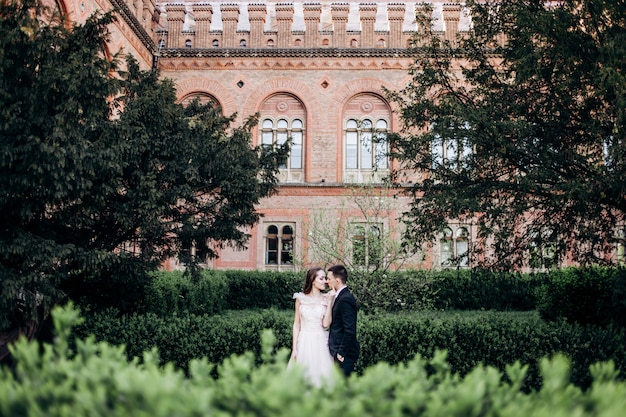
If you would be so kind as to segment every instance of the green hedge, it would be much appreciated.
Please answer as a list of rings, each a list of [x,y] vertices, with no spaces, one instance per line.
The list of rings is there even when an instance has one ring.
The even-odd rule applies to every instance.
[[[536,309],[536,292],[545,282],[548,277],[544,274],[524,274],[513,272],[500,272],[481,270],[444,270],[433,272],[431,275],[434,298],[434,307],[438,309],[470,310],[527,311]]]
[[[129,358],[140,357],[144,351],[157,347],[161,362],[174,364],[177,368],[186,369],[190,360],[205,357],[212,362],[220,362],[232,354],[241,354],[248,350],[258,353],[260,335],[263,329],[270,328],[274,330],[280,346],[291,346],[292,319],[285,313],[274,310],[258,310],[252,312],[230,311],[223,314],[213,316],[188,314],[160,317],[153,313],[116,316],[114,311],[86,315],[84,323],[76,327],[74,337],[83,338],[94,335],[100,340],[117,345],[125,345]]]
[[[526,275],[463,270],[425,271],[412,270],[391,272],[383,274],[351,274],[349,284],[363,311],[371,312],[384,312],[415,311],[434,308],[471,310],[480,309],[508,311],[513,310],[531,310],[535,308],[535,291],[544,283],[545,275]],[[302,290],[305,272],[268,272],[234,270],[224,271],[204,270],[199,278],[194,278],[179,271],[171,272],[160,271],[155,273],[145,292],[144,311],[166,316],[175,313],[213,314],[228,310],[238,310],[262,308],[292,309],[294,304],[292,294]]]
[[[166,272],[160,271],[152,274],[152,279],[145,292],[144,311],[154,313],[160,316],[167,316],[176,313],[209,314],[219,313],[227,307],[229,287],[229,283],[225,274],[220,271],[206,270],[198,277],[186,275],[181,271]]]
[[[429,313],[360,315],[358,331],[362,354],[356,368],[359,372],[379,362],[399,363],[409,360],[418,353],[430,359],[436,350],[447,350],[452,371],[464,375],[479,364],[490,365],[504,371],[506,365],[518,361],[529,366],[527,384],[531,389],[540,385],[537,364],[538,358],[561,352],[572,358],[572,383],[585,388],[590,384],[588,367],[592,362],[614,360],[618,368],[626,375],[626,337],[623,329],[583,326],[562,321],[546,322],[533,312],[433,312]],[[100,313],[87,316],[84,324],[76,328],[76,337],[83,338],[91,334],[110,343],[125,345],[130,358],[140,356],[142,352],[158,345],[162,363],[171,362],[178,368],[186,369],[191,359],[206,357],[213,362],[220,362],[233,353],[242,353],[249,350],[258,353],[259,336],[264,328],[273,330],[279,347],[291,347],[293,312],[271,310],[235,311],[213,316],[181,315],[161,318],[154,314],[115,317],[114,313]]]
[[[538,291],[538,310],[544,319],[551,320],[563,318],[569,321],[584,324],[604,325],[615,324],[623,327],[626,326],[626,269],[591,267],[587,268],[571,268],[550,272],[548,278]]]
[[[173,314],[214,314],[223,312],[227,310],[237,310],[265,308],[292,309],[294,305],[293,294],[302,290],[303,280],[297,273],[245,271],[227,271],[203,270],[199,276],[193,276],[180,271],[159,271],[151,274],[152,278],[145,291],[146,295],[143,301],[141,312],[153,313],[159,316],[169,316]]]
[[[287,351],[272,352],[272,332],[264,332],[260,358],[249,353],[230,357],[217,367],[219,378],[213,378],[214,367],[205,360],[193,360],[189,366],[189,376],[171,366],[161,367],[153,354],[146,352],[141,363],[127,361],[123,349],[90,340],[77,340],[75,352],[68,350],[67,338],[70,324],[76,320],[75,310],[55,311],[54,318],[59,334],[53,345],[41,346],[21,340],[13,350],[16,363],[15,369],[0,367],[0,416],[73,416],[168,416],[251,416],[320,417],[340,415],[346,417],[387,416],[446,417],[511,416],[553,417],[586,416],[621,417],[626,407],[626,384],[616,378],[617,372],[611,362],[592,365],[593,382],[587,391],[568,383],[569,368],[567,359],[561,356],[542,360],[540,377],[543,382],[541,390],[527,392],[522,388],[527,369],[518,363],[507,366],[505,372],[489,367],[476,367],[462,377],[451,371],[444,352],[437,351],[429,361],[418,356],[402,365],[379,363],[348,379],[338,376],[334,385],[317,388],[308,386],[297,368],[286,370]]]
[[[296,292],[302,291],[305,278],[305,272],[243,271],[229,270],[225,272],[229,287],[228,304],[228,309],[232,309],[241,310],[253,308],[266,308],[293,309],[294,305],[293,294]]]

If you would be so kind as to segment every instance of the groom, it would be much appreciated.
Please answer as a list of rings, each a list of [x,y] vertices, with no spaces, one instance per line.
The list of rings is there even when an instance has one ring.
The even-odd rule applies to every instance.
[[[335,290],[335,297],[332,309],[332,322],[330,326],[329,339],[329,349],[331,355],[347,377],[354,369],[357,360],[359,356],[360,347],[356,337],[357,311],[357,307],[355,299],[346,286],[348,275],[346,268],[342,265],[334,265],[328,269],[327,275],[330,287]]]

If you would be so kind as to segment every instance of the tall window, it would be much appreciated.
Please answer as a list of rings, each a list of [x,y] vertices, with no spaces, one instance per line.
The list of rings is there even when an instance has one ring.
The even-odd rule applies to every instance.
[[[624,265],[626,262],[626,232],[623,227],[618,229],[617,234],[617,240],[616,251],[617,261],[620,265]]]
[[[266,233],[265,260],[265,264],[269,266],[293,266],[293,253],[294,247],[293,243],[294,235],[294,224],[271,224],[266,227]]]
[[[290,153],[285,164],[279,167],[285,169],[302,169],[303,165],[302,161],[303,153],[303,122],[299,118],[292,121],[285,119],[280,119],[275,122],[270,119],[265,119],[262,124],[262,142],[263,146],[270,147],[277,145],[284,145],[291,137]]]
[[[286,162],[280,167],[279,178],[280,182],[304,182],[304,156],[306,132],[305,128],[306,112],[301,102],[293,96],[286,94],[275,94],[267,99],[261,106],[261,122],[259,138],[262,146],[269,147],[282,145],[290,141],[290,151]]]
[[[348,102],[344,111],[344,159],[343,163],[344,169],[344,182],[352,183],[367,182],[381,182],[388,174],[389,166],[387,136],[390,124],[391,114],[388,104],[381,98],[372,94],[364,94],[354,97]]]
[[[376,121],[375,129],[371,120],[365,119],[360,122],[354,119],[348,119],[346,126],[346,169],[360,169],[367,170],[388,168],[386,135],[387,131],[387,122],[382,119]]]
[[[556,255],[556,238],[552,230],[546,229],[541,232],[533,233],[533,235],[530,243],[529,256],[529,265],[532,269],[545,270],[555,267],[557,262]]]
[[[469,158],[472,154],[472,147],[468,138],[463,135],[452,135],[444,138],[439,134],[435,134],[432,143],[432,161],[433,169],[442,166],[449,169],[455,170],[463,168]],[[464,124],[461,129],[469,129],[469,124]]]
[[[623,163],[624,157],[624,146],[623,141],[620,140],[611,135],[611,136],[606,139],[603,144],[603,162],[607,169],[613,171],[617,169]]]
[[[454,227],[454,231],[450,226],[444,229],[440,243],[440,265],[443,267],[458,267],[465,268],[469,266],[469,230],[465,227]]]
[[[382,248],[380,244],[380,240],[382,231],[382,224],[358,223],[352,224],[353,230],[352,240],[353,256],[353,261],[356,265],[368,267],[380,264],[382,257]]]

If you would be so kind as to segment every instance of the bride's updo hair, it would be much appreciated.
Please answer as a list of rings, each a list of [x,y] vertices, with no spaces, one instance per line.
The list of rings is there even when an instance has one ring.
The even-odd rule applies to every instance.
[[[309,269],[307,273],[306,278],[304,285],[303,292],[304,294],[308,294],[312,291],[313,283],[317,274],[318,271],[323,271],[323,268],[318,267],[314,267],[310,269]]]

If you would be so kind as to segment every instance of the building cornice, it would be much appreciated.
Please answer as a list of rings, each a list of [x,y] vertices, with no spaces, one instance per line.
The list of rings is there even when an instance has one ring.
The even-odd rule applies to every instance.
[[[211,49],[189,48],[184,48],[168,49],[160,49],[159,54],[161,58],[409,58],[417,56],[423,51],[419,48],[373,48],[369,49],[361,48],[217,48]]]
[[[115,9],[144,46],[153,54],[158,50],[154,41],[140,23],[128,7],[123,0],[110,0],[110,2]]]

